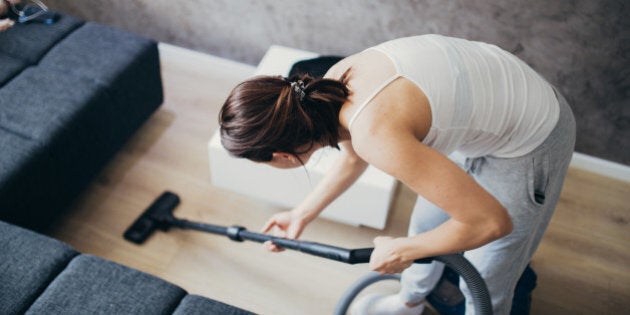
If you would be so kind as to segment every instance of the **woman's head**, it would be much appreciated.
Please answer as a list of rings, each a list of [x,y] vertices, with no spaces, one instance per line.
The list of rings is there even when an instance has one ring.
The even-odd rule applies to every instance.
[[[234,156],[244,158],[259,162],[270,162],[274,153],[280,152],[287,153],[296,157],[311,150],[316,145],[338,147],[339,131],[339,112],[348,95],[348,90],[343,80],[316,79],[309,76],[287,79],[280,76],[258,76],[243,82],[234,88],[221,109],[219,120],[222,145]]]

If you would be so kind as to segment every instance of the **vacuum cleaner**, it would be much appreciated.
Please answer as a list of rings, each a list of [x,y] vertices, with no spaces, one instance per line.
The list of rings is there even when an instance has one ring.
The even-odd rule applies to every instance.
[[[172,212],[180,202],[180,198],[174,193],[166,191],[155,200],[133,223],[124,233],[124,239],[137,244],[143,244],[156,230],[167,231],[171,228],[177,228],[197,231],[226,236],[233,241],[242,242],[246,240],[262,243],[270,241],[281,247],[324,258],[350,264],[368,263],[372,252],[374,248],[348,249],[314,242],[294,240],[249,231],[244,227],[235,225],[227,227],[191,221],[175,217]],[[492,315],[492,306],[487,287],[477,270],[460,254],[451,254],[419,259],[413,263],[429,263],[435,260],[443,263],[461,276],[469,287],[475,310],[475,314],[482,315]],[[383,275],[376,273],[371,273],[354,284],[344,295],[336,307],[334,314],[339,315],[345,314],[352,301],[360,292],[364,288],[375,282],[387,279],[399,279],[397,275]]]

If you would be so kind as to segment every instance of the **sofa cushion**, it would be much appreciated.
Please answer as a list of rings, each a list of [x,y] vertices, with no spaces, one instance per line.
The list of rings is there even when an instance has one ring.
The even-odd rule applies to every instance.
[[[99,24],[88,22],[82,27],[71,33],[54,47],[50,51],[41,61],[41,66],[63,69],[69,73],[83,77],[100,80],[107,84],[119,78],[124,71],[137,61],[136,56],[141,55],[155,47],[153,41],[119,29]]]
[[[19,27],[13,27],[3,32],[0,32],[0,54],[4,54],[19,59],[26,61],[30,65],[36,64],[49,50],[52,47],[74,30],[84,24],[84,22],[76,18],[66,15],[61,15],[59,20],[56,23],[49,25],[38,23],[29,23],[19,24]]]
[[[109,107],[113,102],[104,87],[81,77],[66,75],[61,70],[51,70],[38,67],[29,67],[0,90],[0,127],[35,141],[46,142],[55,137],[55,132],[59,132],[69,123],[75,121],[82,112],[94,107]]]
[[[254,313],[226,304],[200,296],[194,295],[187,295],[181,302],[180,304],[173,314],[174,315],[205,315],[209,314],[224,315],[253,315]]]
[[[7,223],[0,221],[0,296],[2,300],[0,304],[0,314],[22,314],[68,264],[72,258],[79,254],[76,251],[65,244],[58,241]]]
[[[115,28],[93,23],[88,23],[71,34],[52,49],[42,60],[40,64],[40,68],[64,71],[68,75],[79,77],[88,80],[92,80],[101,85],[106,87],[115,100],[128,104],[144,103],[161,104],[163,100],[161,80],[159,64],[159,54],[154,41]],[[135,107],[140,110],[144,107]]]
[[[28,310],[25,314],[102,314],[106,315],[115,314],[171,314],[186,294],[184,290],[172,284],[151,275],[90,255],[81,255],[72,260],[68,266],[47,288]]]
[[[66,75],[89,81],[105,89],[113,102],[107,111],[102,111],[100,120],[108,123],[110,127],[106,125],[102,127],[109,132],[118,132],[115,137],[128,137],[130,130],[134,130],[154,111],[163,103],[163,95],[159,55],[157,45],[154,41],[115,28],[93,23],[88,23],[74,32],[52,49],[42,60],[39,66],[43,71],[62,72]],[[117,128],[110,128],[113,124]]]

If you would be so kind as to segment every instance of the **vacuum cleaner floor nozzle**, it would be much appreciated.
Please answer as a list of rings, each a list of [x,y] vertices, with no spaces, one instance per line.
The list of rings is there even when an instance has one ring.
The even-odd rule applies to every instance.
[[[180,201],[179,197],[174,193],[166,191],[151,204],[129,228],[123,234],[124,238],[129,241],[137,244],[141,244],[157,229],[167,231],[174,221],[173,211]]]

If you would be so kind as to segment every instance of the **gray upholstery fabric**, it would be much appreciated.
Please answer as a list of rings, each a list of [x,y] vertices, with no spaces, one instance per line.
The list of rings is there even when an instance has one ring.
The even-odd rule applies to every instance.
[[[201,296],[188,295],[182,288],[151,275],[125,266],[90,255],[82,255],[64,243],[34,232],[0,221],[0,315],[26,314],[141,314],[153,315],[166,314],[191,315],[198,314],[249,315],[253,313]]]
[[[123,134],[112,136],[117,137],[125,135],[129,129],[135,130],[139,124],[163,102],[162,86],[157,45],[150,40],[117,29],[94,23],[87,23],[68,36],[65,40],[54,47],[41,61],[40,68],[62,71],[68,75],[83,79],[105,88],[113,102],[107,111],[101,112],[101,120],[116,123],[117,129],[105,128],[111,132],[119,131]]]
[[[105,91],[104,87],[82,77],[66,75],[60,70],[55,71],[39,67],[31,67],[24,71],[0,90],[0,125],[3,129],[11,131],[28,139],[46,143],[56,136],[63,128],[77,119],[81,118],[81,113],[88,110],[92,107],[110,107],[113,101]]]
[[[26,62],[17,58],[4,54],[0,54],[0,67],[2,68],[0,71],[0,87],[11,79],[24,68],[27,66]]]
[[[64,75],[60,70],[54,71],[37,67],[29,67],[0,89],[0,127],[9,139],[0,140],[4,149],[0,157],[0,218],[9,219],[24,226],[44,226],[82,188],[119,147],[128,134],[121,135],[120,127],[115,125],[110,117],[115,114],[122,115],[126,113],[109,109],[116,104],[103,87],[79,77]],[[136,129],[126,125],[125,132],[130,133]]]
[[[41,67],[62,69],[73,75],[100,81],[104,85],[110,85],[122,76],[127,69],[132,69],[135,63],[140,63],[141,59],[135,57],[140,55],[146,58],[157,57],[152,55],[154,48],[153,41],[115,28],[93,23],[87,23],[82,27],[68,35],[66,39],[51,49],[41,62]],[[155,69],[154,64],[151,64],[151,68],[141,69],[145,71]],[[136,73],[143,73],[136,70]]]
[[[0,152],[3,152],[0,155],[0,187],[6,187],[10,185],[11,178],[15,178],[20,171],[25,167],[22,165],[27,164],[28,157],[38,150],[35,142],[0,127]],[[4,212],[9,211],[0,207],[0,217]],[[20,150],[16,150],[16,148],[20,148]]]
[[[20,24],[19,27],[14,27],[6,31],[0,33],[0,54],[4,54],[23,60],[32,65],[36,64],[49,49],[74,30],[82,25],[85,22],[70,16],[62,15],[59,21],[51,25],[44,25],[37,23],[32,23]]]
[[[173,314],[174,315],[250,315],[255,314],[248,311],[216,301],[208,299],[207,298],[195,295],[187,295],[181,302],[180,304]]]
[[[22,314],[44,290],[53,279],[66,267],[70,260],[78,254],[75,250],[58,241],[0,221],[0,315]]]
[[[75,258],[68,266],[50,285],[28,310],[25,314],[101,314],[105,315],[118,314],[148,314],[155,315],[172,313],[186,293],[183,289],[151,275],[111,262],[89,255],[82,255]]]

